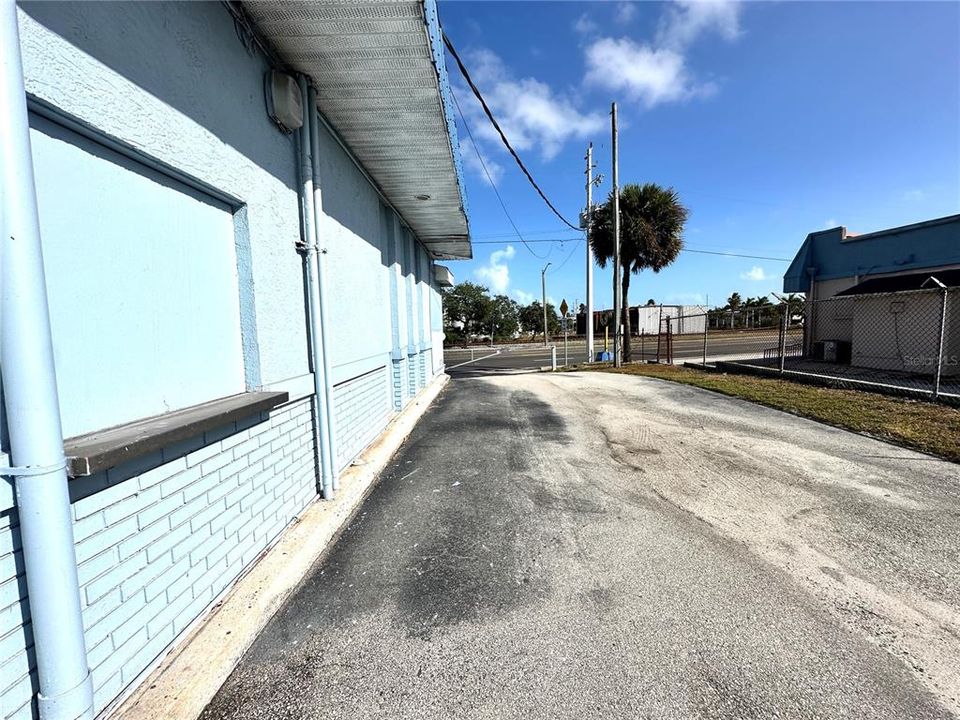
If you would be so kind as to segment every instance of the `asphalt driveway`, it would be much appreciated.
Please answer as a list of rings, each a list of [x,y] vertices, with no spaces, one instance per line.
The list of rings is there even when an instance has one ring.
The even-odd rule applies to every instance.
[[[960,474],[958,466],[706,391],[645,378],[594,372],[469,378],[453,381],[407,441],[351,526],[267,627],[205,712],[203,718],[782,718],[951,718],[960,708]]]

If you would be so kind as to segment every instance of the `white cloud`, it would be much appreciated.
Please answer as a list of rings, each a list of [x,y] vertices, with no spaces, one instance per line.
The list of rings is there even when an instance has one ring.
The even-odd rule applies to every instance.
[[[686,55],[689,46],[703,34],[712,31],[731,41],[740,36],[740,3],[730,0],[679,0],[667,8],[661,18],[658,31],[653,42],[638,42],[626,37],[603,37],[595,39],[585,50],[586,69],[585,82],[589,85],[625,92],[633,99],[641,102],[649,108],[661,103],[676,102],[712,95],[717,91],[716,83],[699,81],[692,76],[687,66]]]
[[[634,19],[636,12],[636,4],[630,0],[618,3],[615,16],[616,21],[621,24],[628,24]]]
[[[509,284],[509,270],[508,261],[515,256],[515,248],[511,245],[507,245],[506,249],[494,251],[491,255],[487,264],[474,270],[475,276],[486,283],[494,294],[502,294],[507,291]]]
[[[661,103],[686,100],[694,97],[712,94],[717,88],[711,83],[697,84],[690,77],[685,66],[685,57],[680,53],[668,48],[655,48],[648,45],[638,44],[627,38],[601,38],[587,49],[586,60],[588,69],[585,80],[589,84],[626,92],[634,99],[642,102],[649,108]]]
[[[606,127],[606,116],[600,113],[584,113],[579,110],[571,97],[554,91],[549,85],[531,77],[517,79],[511,74],[497,55],[486,48],[469,53],[471,73],[507,137],[517,150],[538,150],[545,161],[553,158],[567,140],[588,137]],[[500,149],[500,137],[485,116],[481,107],[469,90],[458,88],[458,95],[463,101],[461,106],[478,140],[485,140]]]
[[[741,35],[740,22],[741,3],[737,0],[677,0],[669,8],[661,19],[657,37],[657,44],[661,46],[682,49],[687,47],[702,35],[708,32],[716,32],[727,41],[734,41]]]
[[[533,294],[520,289],[514,289],[512,293],[515,299],[522,305],[529,305],[536,298]]]
[[[833,218],[830,218],[825,221],[824,225],[824,229],[832,229],[838,227],[837,221]]]
[[[599,29],[597,23],[591,19],[588,13],[582,13],[573,24],[573,29],[578,33],[586,35],[592,34]]]
[[[479,158],[476,147],[470,139],[461,137],[461,155],[465,167],[483,181],[488,184],[499,185],[504,172],[504,167],[484,154],[482,164]]]
[[[919,201],[925,199],[925,193],[920,189],[913,189],[908,191],[903,194],[903,199],[907,201]]]
[[[763,268],[759,266],[753,266],[750,270],[740,275],[741,279],[756,281],[763,281],[769,279],[769,277],[765,272]]]

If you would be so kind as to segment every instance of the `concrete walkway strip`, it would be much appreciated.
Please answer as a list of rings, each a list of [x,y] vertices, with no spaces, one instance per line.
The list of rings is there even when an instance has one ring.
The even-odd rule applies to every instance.
[[[315,502],[305,509],[300,517],[197,625],[136,687],[133,693],[107,713],[106,717],[128,720],[193,720],[199,716],[270,619],[311,568],[333,545],[374,486],[377,478],[450,378],[444,374],[424,390],[421,395],[393,420],[383,435],[342,475],[337,499],[329,502]]]

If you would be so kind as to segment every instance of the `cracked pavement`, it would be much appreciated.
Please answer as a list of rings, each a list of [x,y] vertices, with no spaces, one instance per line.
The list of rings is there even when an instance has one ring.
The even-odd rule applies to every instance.
[[[206,719],[243,718],[942,718],[960,713],[960,474],[956,465],[735,399],[654,379],[598,373],[562,373],[460,379],[451,383],[409,437],[350,526],[271,621],[203,714]]]

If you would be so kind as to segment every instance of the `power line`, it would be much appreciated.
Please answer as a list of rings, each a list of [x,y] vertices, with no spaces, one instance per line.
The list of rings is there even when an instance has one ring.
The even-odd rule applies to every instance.
[[[566,225],[575,230],[581,230],[568,221],[557,209],[547,197],[533,178],[516,152],[511,145],[480,92],[470,76],[460,57],[457,53],[445,31],[441,30],[443,37],[444,43],[456,62],[464,78],[481,105],[488,118],[498,133],[503,143],[510,153],[531,184],[554,214]]]
[[[683,252],[714,255],[742,258],[763,260],[792,263],[792,259],[781,258],[733,253],[731,252],[702,250],[689,248],[685,248],[680,251]]]
[[[472,133],[458,102],[456,95],[451,88],[451,94],[453,98],[462,122],[468,134],[472,145],[490,185],[494,192],[504,213],[514,230],[517,236],[524,245],[528,251],[538,259],[544,259],[548,256],[540,256],[527,244],[513,220],[490,174],[477,144],[473,137]]]
[[[714,255],[739,258],[763,260],[781,262],[792,262],[792,259],[736,253],[725,251],[714,251],[685,247],[679,252],[684,253],[692,253]],[[565,239],[535,239],[527,240],[528,243],[542,243],[571,242],[576,243],[580,242],[583,238],[567,238]],[[471,244],[484,245],[503,245],[507,241],[481,240],[471,240]]]
[[[573,241],[573,246],[565,259],[553,270],[549,274],[553,274],[557,272],[563,268],[563,267],[569,260],[577,249],[579,242],[584,239],[582,238]]]
[[[575,231],[564,228],[554,228],[554,229],[531,231],[526,230],[522,231],[524,236],[529,238],[529,236],[555,234],[559,232],[575,232],[581,236],[584,230],[580,229]],[[475,236],[471,236],[471,241],[476,240],[492,240],[498,238],[503,238],[512,237],[513,233],[500,233],[498,234],[491,234]],[[563,243],[565,239],[561,238],[554,241]],[[570,237],[565,240],[573,240],[578,239],[575,237]]]

